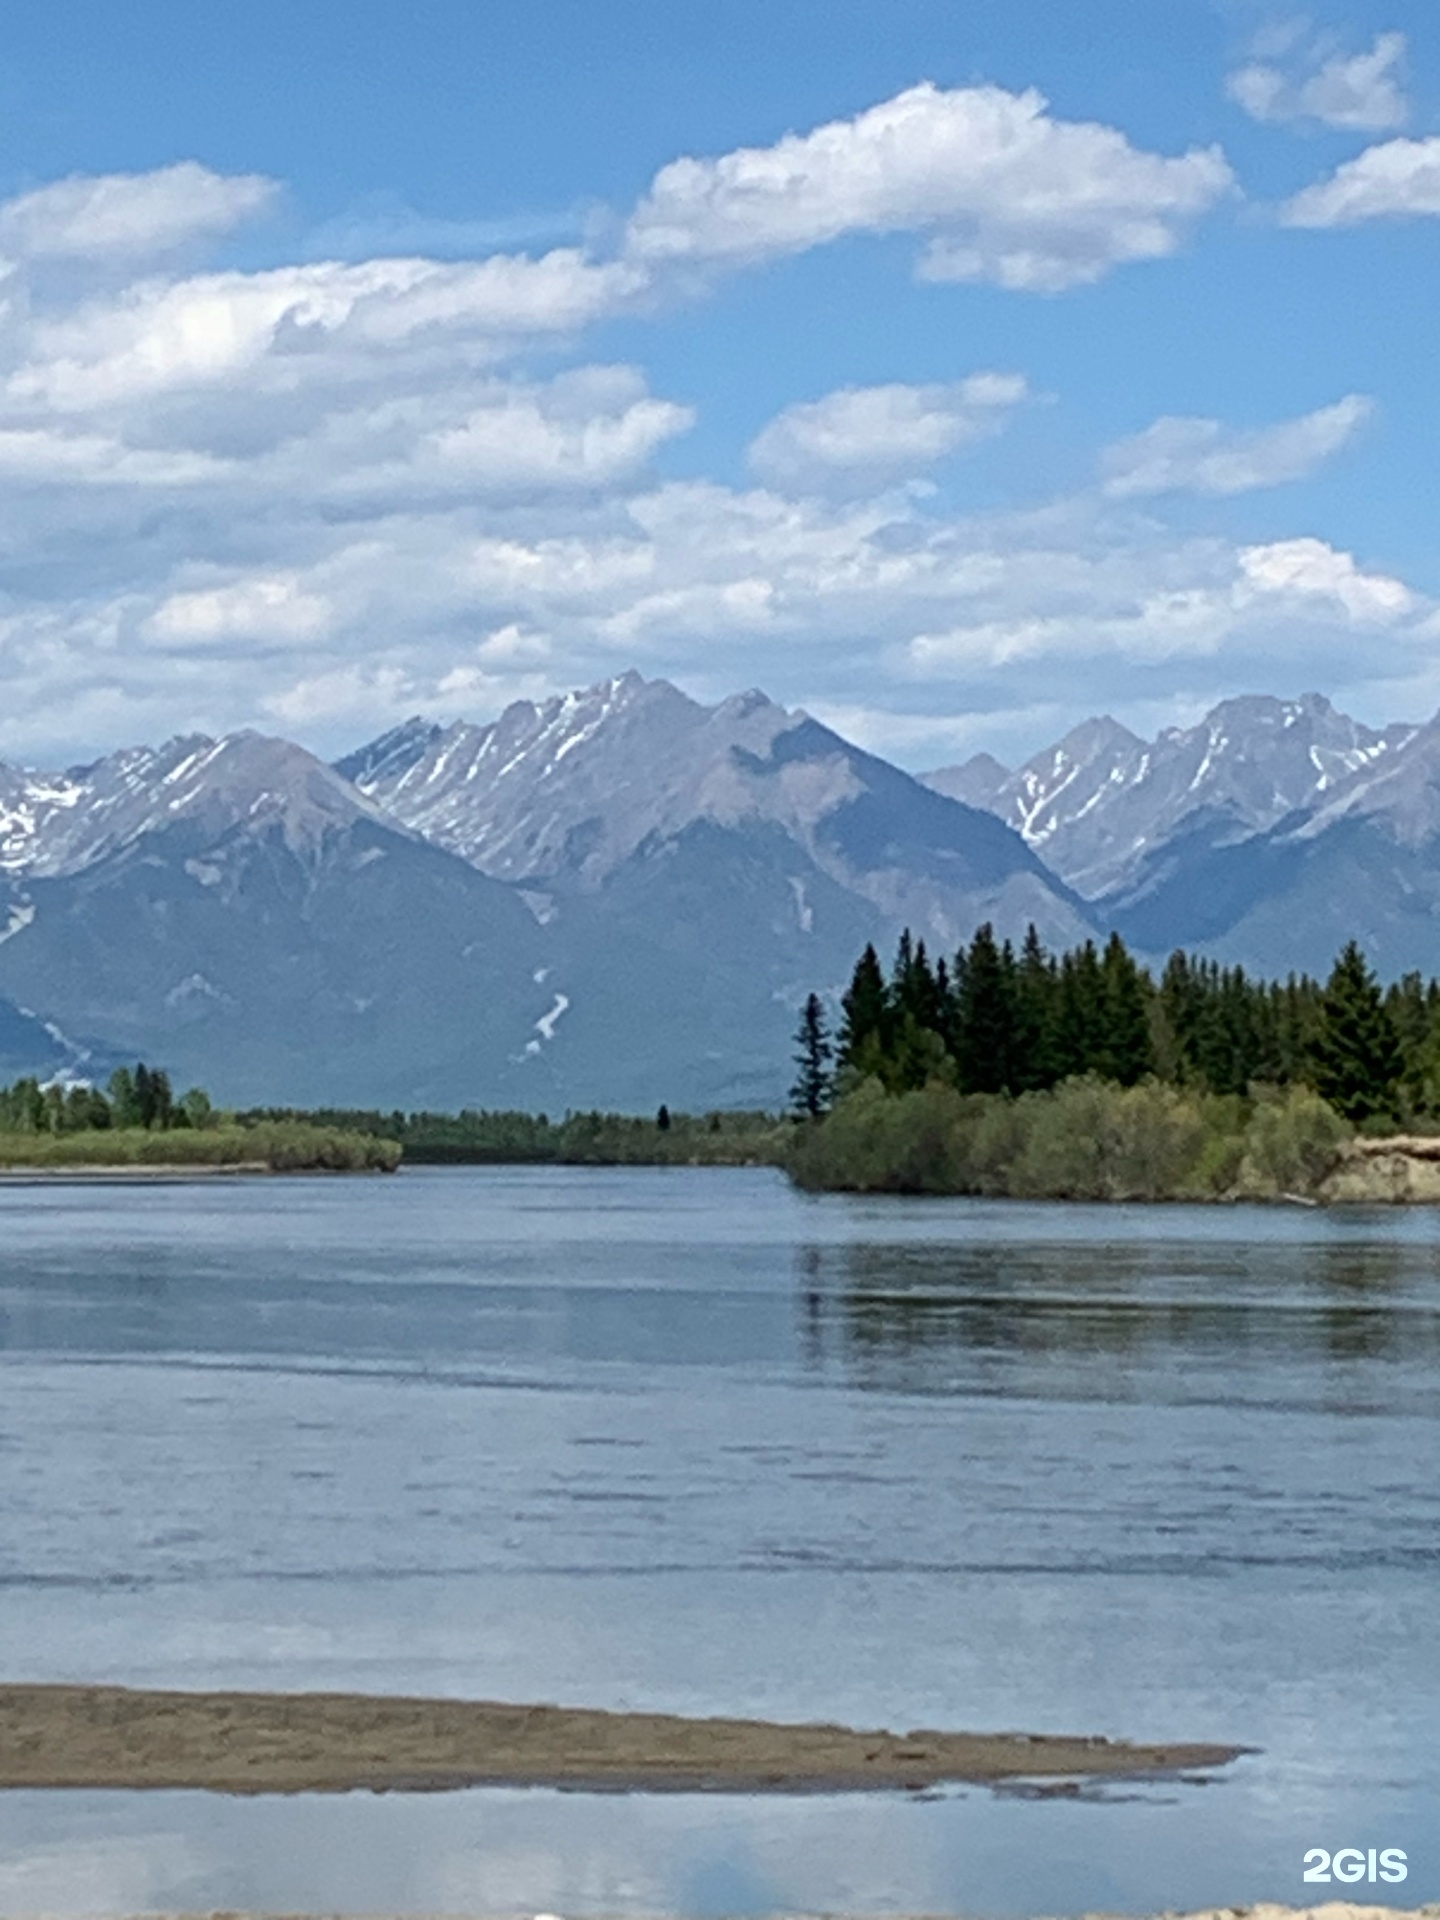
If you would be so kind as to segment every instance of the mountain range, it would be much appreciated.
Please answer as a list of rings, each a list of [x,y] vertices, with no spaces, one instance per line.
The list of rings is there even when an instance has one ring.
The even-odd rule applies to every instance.
[[[490,725],[408,721],[329,767],[297,744],[249,733],[126,750],[57,774],[0,765],[0,1072],[95,1076],[120,1056],[151,1058],[230,1103],[653,1108],[775,1103],[784,1097],[797,1006],[811,987],[836,997],[866,940],[890,947],[902,926],[949,952],[986,919],[1013,939],[1032,921],[1054,947],[1116,929],[1150,957],[1181,944],[1268,971],[1325,970],[1342,940],[1358,934],[1383,972],[1440,968],[1440,725],[1367,729],[1319,697],[1235,699],[1147,744],[1110,719],[1092,719],[1014,772],[985,756],[917,778],[753,690],[707,707],[665,682],[630,673],[561,699],[513,705]]]

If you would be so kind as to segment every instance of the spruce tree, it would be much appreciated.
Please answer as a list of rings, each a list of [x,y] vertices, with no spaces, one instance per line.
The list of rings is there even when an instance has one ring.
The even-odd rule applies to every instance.
[[[833,1051],[830,1041],[822,1003],[818,995],[813,992],[807,997],[795,1036],[796,1049],[794,1057],[798,1072],[790,1091],[790,1099],[797,1114],[816,1119],[829,1108],[832,1088],[831,1062]]]
[[[888,1053],[892,1022],[889,994],[874,946],[868,943],[854,971],[850,986],[842,998],[843,1018],[840,1031],[837,1056],[839,1065],[859,1073],[880,1073]]]
[[[1154,1055],[1149,1012],[1151,985],[1126,948],[1118,933],[1111,933],[1100,966],[1100,994],[1103,1037],[1094,1069],[1123,1086],[1132,1086],[1154,1070]]]
[[[1062,958],[1057,999],[1056,1040],[1057,1067],[1060,1078],[1101,1071],[1105,1048],[1104,985],[1100,962],[1092,940],[1066,953]]]
[[[978,928],[965,957],[957,1014],[959,1080],[965,1092],[995,1093],[1011,1089],[1013,1076],[1014,994],[1014,954],[997,946],[990,922]]]
[[[1012,1042],[1012,1084],[1014,1092],[1042,1089],[1052,1086],[1059,1076],[1056,1054],[1056,1035],[1058,976],[1055,964],[1046,953],[1034,923],[1029,924],[1014,975]]]
[[[1312,1055],[1316,1089],[1327,1102],[1355,1124],[1377,1116],[1394,1117],[1403,1063],[1400,1040],[1379,986],[1357,943],[1351,940],[1341,952],[1324,990]]]

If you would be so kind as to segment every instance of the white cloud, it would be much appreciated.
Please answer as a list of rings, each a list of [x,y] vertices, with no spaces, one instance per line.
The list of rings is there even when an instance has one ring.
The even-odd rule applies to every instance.
[[[1388,625],[1410,613],[1416,606],[1416,596],[1400,581],[1390,576],[1362,572],[1350,553],[1340,552],[1316,538],[1301,538],[1244,548],[1239,554],[1242,601],[1253,604],[1248,597],[1270,595],[1333,603],[1349,621]]]
[[[1101,462],[1105,493],[1113,499],[1185,491],[1209,495],[1233,495],[1302,478],[1347,444],[1373,413],[1373,402],[1361,395],[1349,395],[1333,405],[1271,427],[1247,431],[1231,429],[1210,418],[1163,417],[1141,433],[1107,448]]]
[[[296,730],[323,751],[417,711],[492,713],[511,699],[557,691],[634,663],[719,694],[755,681],[835,713],[868,713],[872,738],[920,748],[931,735],[916,708],[1017,715],[1167,699],[1182,660],[1189,694],[1227,691],[1241,660],[1246,681],[1287,684],[1300,657],[1314,680],[1351,681],[1373,651],[1376,680],[1419,672],[1440,646],[1435,606],[1358,558],[1305,539],[1262,546],[1181,536],[1097,491],[1022,515],[954,518],[902,480],[1004,421],[1028,391],[1019,374],[848,389],[784,409],[755,440],[753,487],[656,479],[654,457],[691,423],[684,395],[656,395],[636,367],[555,363],[591,323],[637,311],[703,252],[645,252],[639,220],[619,261],[572,248],[467,261],[376,259],[215,272],[78,257],[59,272],[16,251],[0,312],[0,673],[6,693],[3,754],[77,755],[134,739],[252,724]],[[906,223],[947,249],[979,247],[993,274],[1015,285],[1061,285],[1142,253],[1121,231],[1144,201],[1162,252],[1230,177],[1217,157],[1141,155],[1110,131],[1052,121],[1033,98],[924,90],[771,154],[785,179],[757,215],[755,260],[828,232]],[[1112,495],[1186,486],[1227,493],[1303,470],[1358,429],[1366,403],[1357,399],[1247,436],[1207,422],[1162,422],[1110,456]],[[726,232],[740,186],[715,162],[714,201]],[[662,173],[645,208],[679,206]]]
[[[870,487],[913,476],[962,445],[998,430],[1009,410],[1026,398],[1028,384],[1020,374],[981,373],[953,383],[921,385],[894,384],[837,390],[816,401],[791,405],[770,422],[749,446],[751,469],[771,484],[788,489],[833,485]]]
[[[273,396],[386,373],[386,388],[396,386],[405,354],[428,360],[447,355],[452,374],[465,351],[490,361],[526,339],[569,334],[618,309],[640,284],[630,267],[593,264],[571,249],[533,259],[499,255],[473,264],[396,259],[201,275],[173,281],[150,279],[57,313],[37,315],[22,335],[23,356],[4,382],[3,397],[11,407],[83,412],[245,381]]]
[[[920,271],[931,279],[989,281],[1014,289],[1048,293],[1097,280],[1120,263],[1173,253],[1188,225],[1233,188],[1233,176],[1218,147],[1168,157],[1136,149],[1119,131],[1096,123],[1055,120],[1037,91],[1015,94],[993,86],[944,91],[926,82],[858,115],[761,148],[738,149],[714,160],[683,158],[663,168],[629,221],[628,255],[651,266],[749,264],[815,247],[850,233],[925,232],[933,236]]]
[[[1422,139],[1399,139],[1373,146],[1339,167],[1332,176],[1301,191],[1282,207],[1282,223],[1295,228],[1329,228],[1392,216],[1440,215],[1440,135]]]
[[[293,574],[263,574],[209,588],[177,592],[163,599],[142,625],[146,637],[159,648],[202,649],[234,641],[291,644],[311,642],[323,635],[332,623],[332,609],[323,596],[307,590]]]
[[[1312,47],[1299,72],[1268,63],[1251,63],[1228,76],[1227,94],[1253,118],[1263,122],[1314,122],[1346,131],[1386,131],[1403,125],[1408,117],[1408,105],[1401,78],[1407,45],[1403,32],[1380,33],[1370,51],[1356,55],[1331,54],[1323,58],[1323,50]]]
[[[144,174],[71,177],[0,204],[0,249],[32,258],[138,259],[163,254],[188,243],[220,234],[265,210],[277,196],[276,183],[260,175],[224,176],[190,160]]]
[[[634,369],[594,369],[562,377],[545,388],[499,386],[462,420],[431,435],[421,454],[432,457],[436,468],[468,487],[522,491],[529,487],[607,486],[631,475],[643,467],[661,444],[693,425],[692,409],[651,398]]]

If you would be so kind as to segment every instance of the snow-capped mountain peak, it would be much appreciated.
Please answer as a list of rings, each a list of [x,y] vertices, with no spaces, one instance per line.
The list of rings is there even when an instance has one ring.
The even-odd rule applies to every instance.
[[[1245,695],[1222,702],[1192,726],[1166,728],[1148,744],[1107,716],[1087,721],[1016,771],[996,779],[973,762],[926,776],[936,789],[987,807],[1012,824],[1058,873],[1085,896],[1099,897],[1127,884],[1156,847],[1200,815],[1210,820],[1216,833],[1242,835],[1266,830],[1289,815],[1313,807],[1362,770],[1382,762],[1410,737],[1411,727],[1370,728],[1337,711],[1327,699],[1313,692],[1292,700]]]
[[[129,747],[86,766],[55,774],[0,766],[0,873],[41,878],[76,872],[146,835],[188,820],[216,838],[240,826],[255,832],[278,830],[293,851],[312,851],[326,832],[365,817],[395,827],[332,769],[299,746],[249,730],[215,739],[204,735],[179,736],[159,748]]]

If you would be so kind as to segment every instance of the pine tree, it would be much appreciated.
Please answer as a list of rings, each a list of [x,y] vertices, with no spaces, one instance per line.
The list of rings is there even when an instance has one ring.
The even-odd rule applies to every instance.
[[[1394,1117],[1403,1062],[1400,1041],[1379,986],[1357,943],[1351,940],[1339,955],[1324,992],[1313,1050],[1315,1086],[1323,1099],[1356,1124],[1374,1116]]]
[[[1057,1077],[1054,1053],[1056,981],[1055,967],[1046,953],[1034,923],[1029,925],[1013,975],[1011,1045],[1011,1089],[1017,1092],[1042,1089],[1052,1085]]]
[[[1094,1069],[1122,1086],[1132,1086],[1154,1070],[1149,1004],[1152,987],[1116,932],[1111,934],[1100,964],[1100,997],[1103,1037]]]
[[[838,1065],[862,1074],[879,1072],[888,1053],[892,1027],[890,998],[874,945],[868,943],[855,968],[850,987],[842,997],[843,1018],[838,1045]]]
[[[1014,995],[1014,953],[996,945],[992,925],[987,922],[978,929],[965,956],[957,1013],[958,1065],[961,1088],[967,1092],[995,1093],[1011,1089],[1013,1079]]]
[[[1104,987],[1099,957],[1092,941],[1086,941],[1082,947],[1069,951],[1062,957],[1057,1000],[1056,1039],[1057,1069],[1061,1078],[1099,1072],[1106,1045]]]
[[[799,1114],[814,1119],[828,1110],[832,1089],[831,1060],[833,1055],[822,1003],[818,995],[812,991],[806,1000],[795,1036],[796,1049],[794,1057],[798,1070],[796,1079],[790,1090],[791,1107]]]

